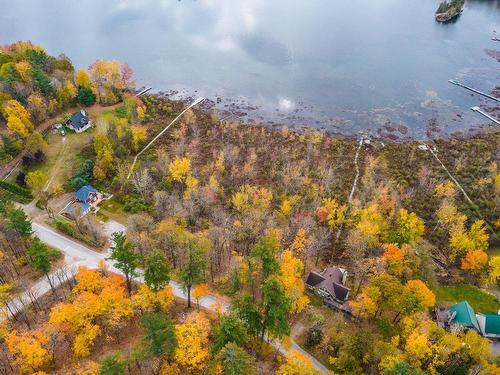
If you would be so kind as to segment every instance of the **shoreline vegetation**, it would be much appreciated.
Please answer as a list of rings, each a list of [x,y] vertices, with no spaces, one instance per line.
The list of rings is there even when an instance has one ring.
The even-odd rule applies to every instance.
[[[450,1],[446,0],[441,2],[435,14],[436,21],[444,23],[450,21],[461,14],[463,10],[464,6],[465,0],[452,0]]]

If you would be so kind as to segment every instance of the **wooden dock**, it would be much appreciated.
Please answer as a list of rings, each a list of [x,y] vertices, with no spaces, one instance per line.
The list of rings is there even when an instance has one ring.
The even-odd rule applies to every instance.
[[[500,102],[500,98],[495,97],[491,95],[487,94],[475,89],[465,85],[455,80],[451,80],[451,78],[448,82],[466,89],[483,96],[488,98],[497,102]]]
[[[142,90],[135,95],[137,97],[139,97],[143,95],[152,89],[152,87],[148,87],[150,88],[146,88]]]
[[[472,111],[480,113],[482,115],[492,121],[499,125],[500,125],[500,121],[496,119],[480,109],[478,106],[476,106],[471,108]]]

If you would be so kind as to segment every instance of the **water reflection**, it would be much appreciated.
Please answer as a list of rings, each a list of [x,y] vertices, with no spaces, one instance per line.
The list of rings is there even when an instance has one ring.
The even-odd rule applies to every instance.
[[[500,31],[500,0],[468,0],[463,15],[454,24],[438,25],[432,17],[437,3],[433,0],[410,2],[391,0],[317,0],[313,1],[257,0],[163,0],[110,0],[104,3],[98,0],[67,1],[61,0],[35,0],[28,2],[0,1],[0,44],[22,39],[30,39],[45,46],[53,54],[66,53],[77,66],[87,66],[97,58],[114,58],[128,62],[134,68],[138,82],[162,90],[175,90],[189,94],[195,91],[210,98],[224,97],[219,109],[228,115],[247,113],[249,118],[265,118],[275,122],[314,126],[342,132],[368,131],[395,134],[400,137],[433,134],[437,128],[450,132],[475,127],[482,121],[468,109],[482,100],[446,83],[449,78],[457,78],[486,92],[498,85],[498,62],[484,51],[499,50],[500,44],[490,40],[494,29]],[[227,101],[232,98],[246,104],[242,110]]]

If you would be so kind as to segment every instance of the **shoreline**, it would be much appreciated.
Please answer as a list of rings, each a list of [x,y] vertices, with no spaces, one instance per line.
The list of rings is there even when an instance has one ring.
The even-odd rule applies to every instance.
[[[233,113],[229,116],[223,112],[219,112],[214,105],[222,102],[206,98],[203,103],[192,109],[196,112],[199,111],[209,115],[213,114],[222,115],[219,121],[227,123],[236,122],[244,126],[257,126],[279,131],[286,128],[290,131],[298,133],[302,133],[309,130],[320,132],[333,139],[355,140],[359,140],[361,136],[374,142],[403,143],[463,140],[470,140],[490,134],[495,134],[500,132],[500,128],[491,123],[482,123],[476,128],[469,128],[468,133],[464,131],[458,131],[449,133],[440,131],[433,132],[433,137],[415,137],[407,134],[411,130],[405,126],[388,123],[378,129],[378,134],[371,129],[364,131],[357,131],[352,133],[329,130],[324,127],[320,128],[308,125],[297,126],[292,124],[280,123],[271,120],[247,118],[248,113],[242,111],[239,113]],[[194,100],[195,96],[187,96],[180,98],[173,98],[179,92],[171,91],[160,91],[156,92],[150,92],[143,97],[153,97],[159,100],[177,103],[188,104]],[[257,112],[258,107],[246,107]],[[380,134],[382,129],[386,134]],[[136,91],[138,92],[143,88],[141,87]],[[236,108],[241,110],[246,108]]]

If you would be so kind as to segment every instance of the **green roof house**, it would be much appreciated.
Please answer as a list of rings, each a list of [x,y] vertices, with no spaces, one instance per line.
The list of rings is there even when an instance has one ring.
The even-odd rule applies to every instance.
[[[481,329],[473,309],[467,301],[463,301],[450,307],[449,312],[449,322],[455,324],[461,325],[471,329],[475,329],[479,333],[481,333]]]
[[[476,315],[478,323],[480,327],[480,331],[483,336],[490,338],[500,338],[500,315],[494,314],[490,314],[480,313]]]

